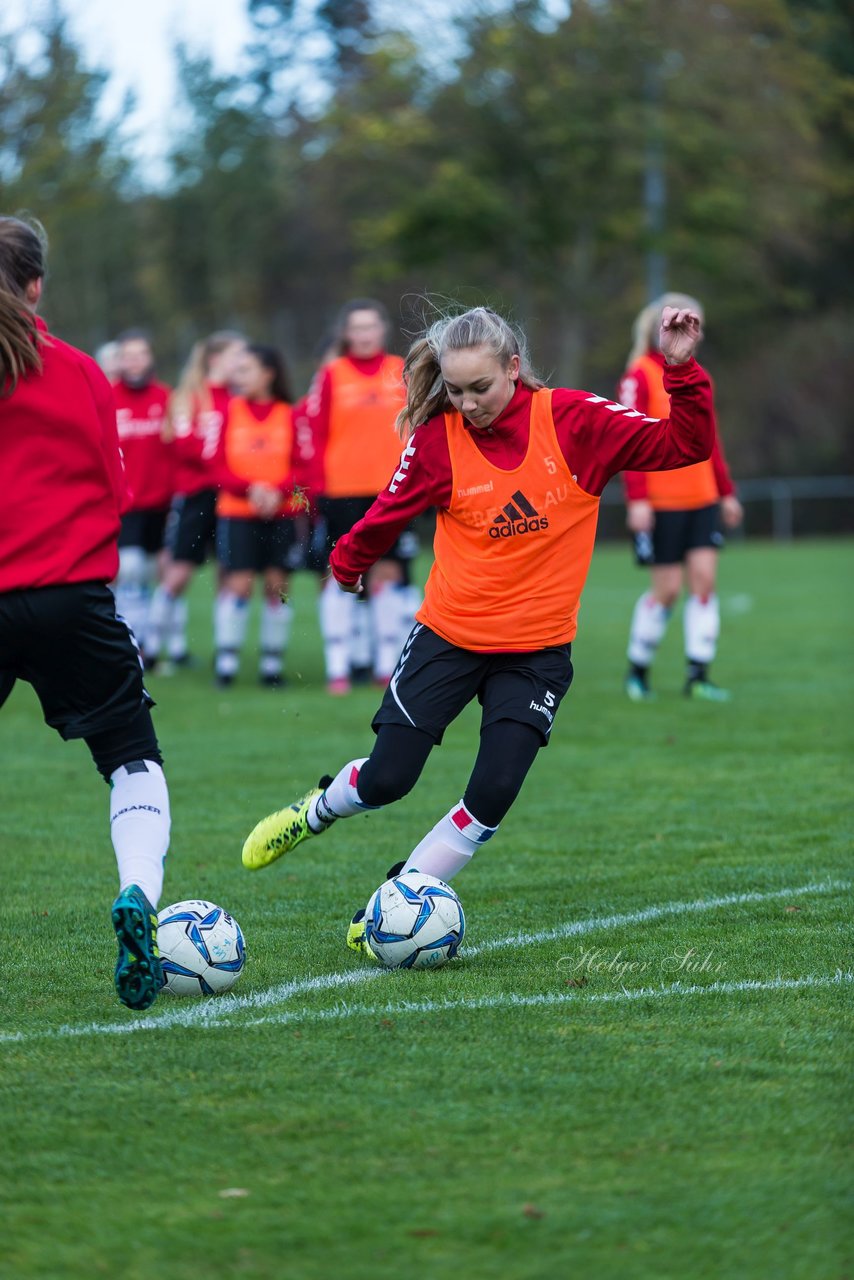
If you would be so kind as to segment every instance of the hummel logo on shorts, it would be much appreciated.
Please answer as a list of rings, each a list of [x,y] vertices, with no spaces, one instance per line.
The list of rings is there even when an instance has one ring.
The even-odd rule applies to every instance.
[[[520,490],[516,491],[499,515],[495,517],[488,531],[490,538],[504,538],[547,529],[549,524],[547,516],[541,516]]]

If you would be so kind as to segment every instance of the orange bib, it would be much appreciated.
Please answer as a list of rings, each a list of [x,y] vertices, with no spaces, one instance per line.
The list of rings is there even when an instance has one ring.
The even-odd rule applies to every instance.
[[[579,602],[593,551],[600,499],[580,489],[560,451],[551,410],[551,391],[543,388],[532,396],[528,449],[524,461],[510,472],[494,466],[482,455],[457,412],[444,415],[452,470],[452,496],[449,508],[438,513],[434,545],[435,559],[417,618],[453,645],[479,652],[533,651],[568,642],[575,636]]]
[[[265,419],[259,422],[254,416],[246,400],[236,396],[229,402],[224,445],[225,461],[228,469],[240,478],[252,483],[264,483],[275,487],[284,486],[290,476],[292,444],[292,411],[290,406],[280,402],[275,403]],[[217,515],[252,519],[257,514],[247,499],[221,491],[217,499]],[[292,503],[283,503],[278,515],[292,514]]]
[[[689,510],[711,505],[720,499],[712,461],[708,460],[673,470],[646,472],[647,499],[655,510]],[[628,372],[640,371],[646,376],[649,392],[649,405],[647,412],[650,417],[665,419],[670,417],[670,397],[664,388],[663,368],[650,356],[643,356],[636,361]]]
[[[362,374],[346,356],[333,361],[327,368],[331,383],[329,433],[324,462],[325,477],[324,492],[328,497],[375,496],[385,487],[396,468],[400,457],[401,445],[395,426],[395,419],[405,403],[405,390],[402,377],[403,361],[399,356],[385,356],[379,371],[373,375]]]

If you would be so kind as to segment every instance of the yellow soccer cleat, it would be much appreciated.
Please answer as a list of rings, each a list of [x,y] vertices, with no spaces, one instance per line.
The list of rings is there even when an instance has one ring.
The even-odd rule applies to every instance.
[[[372,960],[376,958],[365,937],[365,909],[357,911],[348,927],[346,938],[346,944],[349,949]]]
[[[243,846],[242,855],[243,866],[251,870],[258,870],[269,865],[293,849],[305,839],[321,833],[313,831],[308,824],[308,814],[315,800],[321,795],[331,779],[324,778],[319,785],[293,804],[262,819],[248,836]]]

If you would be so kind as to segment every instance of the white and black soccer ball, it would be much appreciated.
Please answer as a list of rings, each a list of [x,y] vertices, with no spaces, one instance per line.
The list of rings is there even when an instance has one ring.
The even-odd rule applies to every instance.
[[[237,922],[222,908],[206,900],[186,900],[167,907],[158,914],[158,943],[165,982],[162,990],[177,996],[221,995],[233,986],[245,966],[246,952],[243,934]]]
[[[437,878],[414,870],[392,878],[380,885],[369,900],[365,915],[365,938],[371,950],[381,964],[389,968],[438,968],[455,956],[462,942],[465,930],[465,917],[460,899],[450,886]]]

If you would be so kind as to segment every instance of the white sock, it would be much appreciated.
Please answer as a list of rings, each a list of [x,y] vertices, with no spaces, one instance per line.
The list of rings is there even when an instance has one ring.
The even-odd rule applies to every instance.
[[[644,593],[636,603],[631,620],[630,636],[627,654],[630,662],[642,667],[650,666],[665,632],[671,611],[655,599],[651,593]]]
[[[352,612],[353,620],[353,628],[351,636],[351,645],[350,658],[352,666],[358,668],[370,668],[372,664],[372,622],[370,608],[367,601],[357,596],[355,607]]]
[[[292,607],[279,601],[275,602],[265,599],[262,608],[259,640],[261,652],[260,671],[262,676],[277,676],[281,674],[283,665],[283,657],[287,646],[293,614]]]
[[[390,583],[386,583],[370,594],[370,606],[375,648],[374,675],[380,679],[389,679],[393,673],[399,657],[401,648],[399,600],[396,587]]]
[[[461,800],[434,827],[413,850],[403,868],[401,874],[414,870],[433,876],[447,882],[468,863],[478,848],[495,834],[497,827],[488,827],[478,822]]]
[[[159,657],[164,637],[169,631],[176,599],[161,585],[154,590],[149,606],[146,630],[143,641],[143,647],[148,657]]]
[[[189,609],[185,597],[173,597],[173,606],[167,632],[167,650],[169,658],[173,661],[179,661],[186,657],[188,652],[187,629]]]
[[[353,610],[356,605],[356,598],[352,593],[344,592],[335,580],[329,580],[321,593],[319,602],[320,625],[323,638],[327,680],[347,678],[350,673],[351,639],[353,627]]]
[[[685,606],[684,619],[685,654],[688,661],[706,665],[712,662],[715,656],[720,628],[720,614],[718,597],[713,594],[704,599],[694,595],[689,596]]]
[[[401,649],[415,622],[415,616],[422,603],[423,597],[421,590],[414,583],[407,586],[400,586],[397,590],[398,604],[400,611],[399,625],[401,630],[400,643]]]
[[[151,760],[138,760],[119,767],[111,776],[110,813],[111,835],[117,861],[121,890],[134,883],[142,889],[152,906],[156,908],[162,890],[164,863],[169,843],[170,815],[168,790],[162,768]]]
[[[239,654],[245,638],[249,615],[249,601],[227,592],[223,592],[216,598],[215,609],[215,624],[216,670],[218,674],[228,676],[236,674],[239,663]]]
[[[316,799],[309,812],[307,825],[317,834],[339,818],[347,817],[379,807],[367,805],[358,796],[358,774],[368,758],[362,758],[348,763],[339,772],[323,793]]]
[[[140,547],[126,547],[119,550],[120,567],[114,588],[117,612],[124,619],[139,643],[143,643],[146,631],[152,584],[155,577],[155,560]]]

